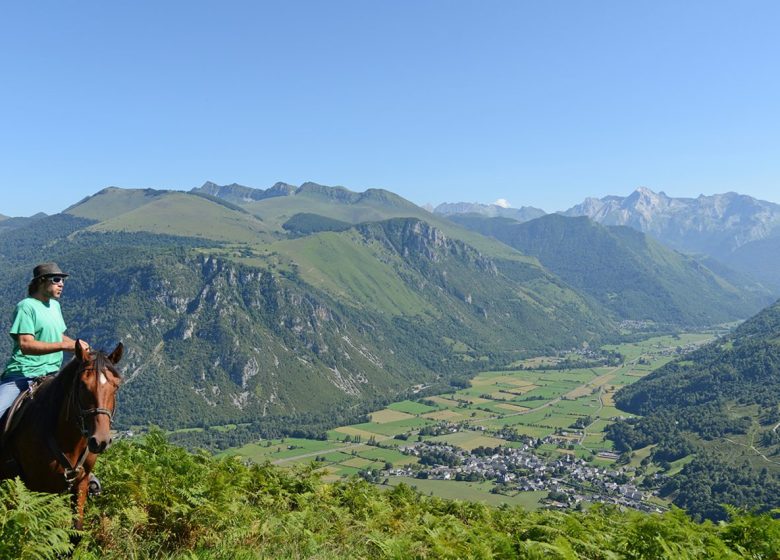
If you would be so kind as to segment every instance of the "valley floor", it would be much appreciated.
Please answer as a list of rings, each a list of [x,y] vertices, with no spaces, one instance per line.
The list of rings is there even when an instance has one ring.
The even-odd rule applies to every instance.
[[[381,486],[393,486],[404,481],[431,495],[537,508],[542,506],[582,508],[591,503],[612,503],[647,511],[663,511],[667,504],[652,493],[662,475],[675,475],[691,457],[672,463],[666,472],[642,460],[650,454],[649,448],[621,456],[613,451],[611,441],[605,439],[605,429],[615,418],[630,416],[614,407],[613,393],[671,360],[713,339],[708,332],[649,338],[641,342],[606,347],[602,350],[619,353],[623,358],[618,364],[568,369],[562,367],[573,359],[592,359],[597,353],[582,351],[570,355],[537,358],[514,364],[515,370],[482,372],[471,380],[470,387],[443,394],[394,403],[371,414],[369,423],[339,427],[329,432],[327,441],[298,439],[265,440],[226,451],[255,461],[286,465],[314,462],[327,481],[358,475]]]

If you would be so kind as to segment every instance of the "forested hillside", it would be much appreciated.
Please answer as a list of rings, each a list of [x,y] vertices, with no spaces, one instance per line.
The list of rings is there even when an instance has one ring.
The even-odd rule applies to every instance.
[[[780,416],[780,304],[779,301],[743,324],[731,334],[679,360],[670,363],[617,393],[614,402],[620,408],[643,416],[639,419],[621,422],[611,427],[611,436],[620,450],[637,449],[652,444],[658,445],[655,452],[660,460],[674,460],[695,451],[698,457],[669,483],[667,490],[678,504],[695,513],[710,517],[721,517],[725,514],[718,504],[729,503],[766,509],[780,506],[780,436],[777,432]]]
[[[109,189],[61,214],[7,232],[0,237],[0,260],[8,272],[0,281],[6,317],[24,294],[31,263],[54,260],[71,273],[62,302],[71,333],[104,348],[123,340],[127,349],[124,371],[127,380],[120,395],[117,427],[154,423],[170,429],[240,423],[240,428],[218,436],[226,443],[241,443],[260,436],[293,433],[318,436],[328,427],[356,420],[371,408],[424,386],[441,388],[482,368],[509,363],[521,357],[598,342],[612,329],[605,315],[532,261],[509,250],[490,257],[417,218],[399,218],[287,239],[266,231],[264,223],[231,203],[180,193]],[[0,348],[8,352],[11,339],[0,339]]]
[[[493,237],[529,255],[537,257],[543,265],[575,288],[591,296],[622,319],[647,320],[668,324],[703,325],[743,318],[757,311],[771,300],[769,292],[756,285],[735,285],[708,269],[699,261],[671,250],[642,233],[626,227],[605,227],[583,217],[569,218],[559,215],[548,215],[522,224],[505,218],[487,218],[463,215],[450,217],[456,223]]]
[[[527,511],[520,508],[492,508],[479,503],[452,501],[422,495],[405,485],[383,490],[360,479],[326,485],[308,466],[289,471],[266,465],[246,465],[234,458],[216,459],[204,453],[193,455],[166,443],[160,433],[152,433],[141,441],[116,443],[97,463],[105,493],[89,500],[85,528],[75,558],[108,559],[197,558],[227,560],[256,558],[401,559],[523,558],[582,559],[628,558],[639,559],[772,559],[780,546],[780,522],[768,516],[735,512],[728,524],[695,523],[679,510],[663,514],[648,514],[596,506],[585,512]],[[65,497],[30,493],[16,480],[0,484],[0,557],[55,558],[69,550],[69,508]]]

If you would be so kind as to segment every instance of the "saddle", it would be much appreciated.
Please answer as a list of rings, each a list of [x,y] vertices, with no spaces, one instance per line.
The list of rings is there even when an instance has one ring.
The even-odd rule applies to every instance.
[[[28,408],[28,404],[34,399],[35,395],[40,389],[54,378],[54,375],[47,375],[42,377],[34,378],[29,386],[27,390],[21,392],[16,398],[4,416],[0,420],[0,448],[4,447],[6,443],[16,429],[20,424]]]

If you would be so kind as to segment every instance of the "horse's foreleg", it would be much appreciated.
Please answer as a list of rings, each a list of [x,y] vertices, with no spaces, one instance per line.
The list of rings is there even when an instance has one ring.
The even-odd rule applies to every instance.
[[[83,529],[84,511],[88,493],[89,476],[84,475],[74,487],[72,491],[72,505],[74,516],[74,528],[80,531]]]

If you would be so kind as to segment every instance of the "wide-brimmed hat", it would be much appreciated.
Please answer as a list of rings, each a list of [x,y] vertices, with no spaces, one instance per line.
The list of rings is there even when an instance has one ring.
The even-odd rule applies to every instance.
[[[61,276],[65,277],[69,276],[68,274],[63,272],[57,264],[52,262],[38,264],[33,271],[33,280],[36,280],[42,277],[49,276]]]

